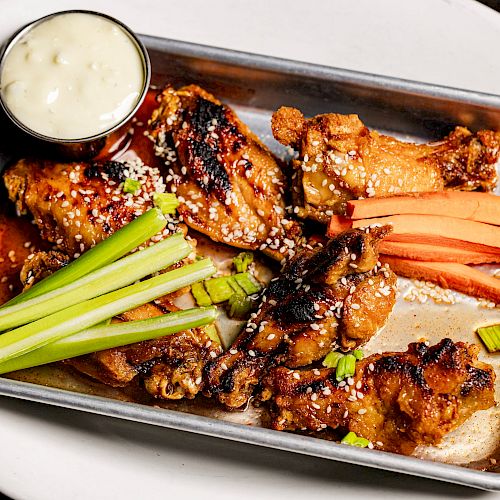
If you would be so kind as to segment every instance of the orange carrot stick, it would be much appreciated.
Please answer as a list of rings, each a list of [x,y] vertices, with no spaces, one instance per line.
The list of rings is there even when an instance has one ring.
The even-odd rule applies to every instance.
[[[466,242],[456,241],[463,245],[460,247],[442,246],[423,243],[403,242],[396,242],[384,240],[380,243],[379,248],[380,253],[410,259],[422,261],[431,261],[452,262],[466,264],[475,264],[500,263],[500,251],[495,248],[477,245],[473,245]]]
[[[500,248],[500,227],[479,222],[435,215],[414,215],[410,214],[352,221],[352,227],[365,227],[375,224],[392,224],[393,230],[389,237],[389,241],[399,241],[435,243],[444,239],[460,240],[481,245]]]
[[[487,299],[497,304],[500,303],[500,280],[481,271],[463,264],[444,262],[435,262],[419,261],[384,255],[379,257],[382,263],[387,263],[396,274],[414,279],[420,279],[430,281],[436,283],[444,288],[448,288],[473,296]]]
[[[500,226],[500,197],[487,193],[455,191],[443,191],[427,193],[413,193],[382,197],[378,197],[347,201],[347,215],[351,218],[356,220],[377,217],[401,214],[439,215],[453,217],[487,223]]]

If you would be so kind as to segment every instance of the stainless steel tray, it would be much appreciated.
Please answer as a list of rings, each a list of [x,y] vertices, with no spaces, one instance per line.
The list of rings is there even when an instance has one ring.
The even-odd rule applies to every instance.
[[[356,113],[369,125],[415,141],[442,136],[458,123],[473,128],[500,128],[500,96],[472,92],[244,53],[152,37],[141,36],[151,55],[154,85],[162,85],[168,81],[174,84],[198,83],[234,107],[242,118],[280,156],[287,154],[272,138],[269,126],[269,116],[280,104],[299,107],[306,115],[329,112]],[[76,381],[54,384],[69,390],[47,387],[43,375],[24,380],[37,380],[38,384],[0,378],[0,394],[95,413],[299,453],[426,477],[500,492],[500,474],[394,454],[351,447],[310,437],[278,432],[250,425],[252,416],[248,414],[246,422],[236,414],[227,414],[218,419],[220,412],[192,412],[189,403],[178,406],[165,404],[158,408],[116,399],[125,399],[111,390],[84,394]],[[455,310],[433,304],[427,305],[405,304],[400,300],[395,314],[408,317],[419,316],[424,309],[429,313],[420,319],[420,335],[424,335],[426,328],[437,330],[435,336],[449,335],[457,339],[464,335],[464,327],[470,330],[473,325],[499,316],[496,310],[480,309],[462,297],[463,305]],[[0,126],[5,139],[0,152],[0,169],[22,149],[23,154],[30,153],[31,146],[0,118]],[[395,340],[393,334],[409,324],[399,319],[382,334],[368,352],[385,347],[392,349],[403,348],[407,342],[407,335]],[[495,409],[488,422],[495,432],[500,427],[499,412]],[[423,453],[422,457],[438,460],[443,458]],[[457,327],[442,330],[449,321]],[[484,426],[484,420],[476,419],[475,426]],[[403,293],[411,284],[403,281]],[[498,368],[498,356],[493,359]]]

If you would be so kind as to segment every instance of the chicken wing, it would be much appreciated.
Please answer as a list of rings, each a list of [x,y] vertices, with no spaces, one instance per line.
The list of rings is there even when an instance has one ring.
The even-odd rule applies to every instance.
[[[202,328],[196,328],[160,338],[106,350],[64,361],[79,371],[113,387],[121,387],[131,383],[137,376],[148,392],[155,397],[169,399],[193,398],[203,388],[202,371],[207,362],[221,353],[221,345],[212,341]],[[150,303],[123,314],[118,318],[123,321],[139,320],[157,316],[178,309],[171,305],[166,309]]]
[[[163,156],[169,169],[168,179],[172,183],[171,190],[176,192],[181,203],[177,210],[189,226],[205,234],[215,241],[246,249],[259,249],[280,260],[285,256],[293,255],[295,246],[300,240],[300,225],[286,217],[285,208],[286,178],[273,155],[228,106],[224,105],[213,96],[197,86],[192,85],[176,90],[168,86],[158,98],[159,106],[153,113],[149,127],[150,135],[155,142],[158,153]]]
[[[494,385],[495,375],[493,367],[477,360],[478,347],[444,338],[439,344],[429,347],[424,343],[411,343],[406,352],[375,354],[356,363],[356,374],[346,381],[338,382],[333,369],[297,371],[282,367],[274,368],[263,380],[262,400],[270,400],[273,428],[280,430],[304,430],[321,431],[328,428],[354,432],[359,436],[368,439],[376,448],[410,455],[418,444],[437,444],[443,436],[460,425],[476,411],[486,409],[494,405]]]
[[[377,244],[390,230],[387,226],[366,231],[352,230],[345,232],[318,249],[305,249],[294,258],[264,292],[259,310],[253,315],[229,351],[209,363],[206,368],[207,380],[206,392],[215,395],[227,408],[239,408],[247,403],[255,387],[270,367],[282,364],[293,367],[304,366],[325,356],[333,347],[352,348],[365,342],[384,324],[395,303],[396,276],[389,269],[377,265]]]
[[[113,161],[89,163],[62,163],[40,160],[22,159],[9,168],[4,175],[4,180],[10,199],[15,203],[19,213],[31,212],[43,239],[55,244],[63,251],[75,258],[94,245],[153,206],[151,196],[154,191],[163,192],[166,188],[158,169],[145,166],[139,161],[124,163]],[[122,182],[128,177],[139,180],[141,188],[135,193],[125,193],[122,188]],[[170,223],[162,234],[166,235],[183,227],[178,227],[172,218]]]
[[[416,144],[403,142],[368,129],[357,115],[324,114],[306,120],[300,111],[293,108],[283,107],[273,114],[272,127],[274,137],[283,144],[294,147],[299,153],[299,159],[292,162],[293,166],[294,201],[300,217],[326,222],[330,216],[343,211],[343,203],[351,199],[390,195],[398,193],[436,191],[447,189],[474,190],[492,190],[497,180],[496,164],[500,156],[500,132],[485,130],[473,134],[464,127],[458,127],[440,142],[428,144]]]

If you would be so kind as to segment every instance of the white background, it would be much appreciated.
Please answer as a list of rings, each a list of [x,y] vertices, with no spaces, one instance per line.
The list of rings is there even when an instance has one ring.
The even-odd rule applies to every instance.
[[[204,500],[285,498],[289,499],[426,498],[500,498],[500,494],[481,492],[457,486],[290,454],[25,402],[0,397],[0,490],[17,499],[112,499],[175,498]],[[138,32],[218,46],[500,94],[500,15],[471,0],[330,0],[262,0],[242,1],[202,0],[176,1],[166,0],[126,1],[0,0],[0,39],[4,39],[22,24],[48,13],[69,8],[83,8],[101,11],[119,18]]]

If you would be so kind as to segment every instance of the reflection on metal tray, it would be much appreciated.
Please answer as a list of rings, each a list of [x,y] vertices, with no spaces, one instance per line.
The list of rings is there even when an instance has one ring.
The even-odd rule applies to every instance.
[[[281,105],[297,106],[307,115],[329,112],[357,113],[367,125],[412,140],[424,140],[441,136],[458,123],[473,128],[500,128],[500,97],[276,59],[151,37],[142,37],[151,55],[154,84],[161,86],[168,81],[175,85],[198,83],[235,108],[242,119],[281,157],[286,151],[272,139],[269,123],[271,113]],[[415,457],[405,457],[389,453],[351,447],[312,437],[283,433],[261,428],[261,415],[257,409],[250,408],[245,412],[226,412],[200,397],[193,401],[167,402],[152,401],[134,387],[118,390],[96,383],[58,366],[33,369],[15,374],[18,380],[0,379],[0,394],[249,443],[452,482],[484,489],[500,490],[500,473],[482,471],[500,451],[500,407],[479,412],[445,439],[440,447],[418,448]],[[422,289],[416,293],[411,282],[400,279],[400,297],[387,325],[363,350],[369,353],[386,350],[405,350],[408,343],[424,338],[432,343],[448,336],[455,340],[474,342],[474,327],[499,320],[499,310],[487,308],[475,300],[453,293],[454,304],[435,304],[429,296],[425,304],[407,299],[414,297],[426,300]],[[20,140],[16,130],[8,129],[6,147],[0,153],[0,169],[15,155],[30,153],[30,144]],[[497,372],[496,400],[500,400],[500,358],[483,352],[481,358],[492,363]],[[2,131],[7,128],[0,117]]]

